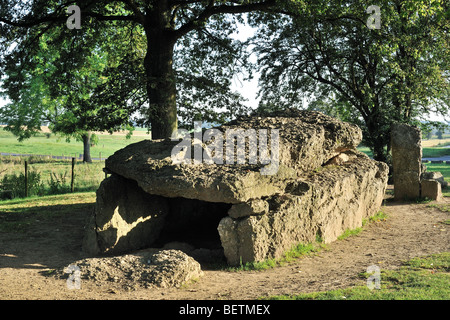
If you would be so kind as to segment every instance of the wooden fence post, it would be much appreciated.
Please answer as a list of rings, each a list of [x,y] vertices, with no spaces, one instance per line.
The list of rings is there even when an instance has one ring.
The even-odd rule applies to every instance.
[[[25,197],[28,197],[28,164],[26,160],[25,161]]]
[[[75,163],[75,159],[73,156],[72,161],[71,180],[71,191],[73,194],[74,190],[74,171]]]

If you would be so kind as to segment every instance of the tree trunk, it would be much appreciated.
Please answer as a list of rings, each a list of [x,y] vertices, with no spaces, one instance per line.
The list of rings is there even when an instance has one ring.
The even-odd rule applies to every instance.
[[[147,20],[148,22],[145,27],[147,39],[147,53],[144,62],[147,80],[147,92],[149,100],[149,112],[148,116],[151,128],[152,139],[156,139],[169,138],[177,128],[176,86],[173,67],[173,59],[174,47],[176,40],[174,33],[167,16],[164,12],[164,1],[162,1],[149,12],[150,16]]]
[[[386,145],[386,142],[379,138],[375,138],[373,142],[373,149],[374,159],[378,161],[382,161],[383,162],[388,163],[387,154],[385,153],[387,153],[385,149]]]
[[[91,136],[91,132],[87,132],[87,133],[82,135],[83,145],[83,162],[86,162],[91,163],[92,161],[90,151]]]
[[[389,143],[389,132],[384,132],[383,127],[383,122],[378,118],[376,113],[371,113],[366,122],[367,129],[370,142],[371,148],[373,152],[373,157],[375,160],[384,162],[389,164],[388,154],[389,150],[385,150]]]

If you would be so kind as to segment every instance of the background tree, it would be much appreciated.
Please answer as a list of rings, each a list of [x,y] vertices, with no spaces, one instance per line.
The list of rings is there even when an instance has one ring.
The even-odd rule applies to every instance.
[[[81,8],[82,30],[93,30],[101,24],[119,20],[133,27],[141,27],[146,40],[145,56],[143,63],[145,73],[144,81],[149,105],[140,111],[145,118],[141,121],[152,128],[152,138],[168,138],[177,128],[177,89],[176,82],[183,71],[175,72],[174,65],[174,56],[177,45],[182,43],[183,47],[191,47],[200,46],[204,39],[209,39],[213,49],[220,47],[222,52],[227,48],[236,53],[236,42],[225,41],[231,29],[236,29],[236,23],[225,14],[240,14],[244,12],[267,9],[275,4],[275,0],[248,0],[244,1],[222,0],[126,0],[119,1],[93,0],[65,1],[35,0],[18,3],[11,0],[0,0],[0,51],[16,63],[21,64],[21,57],[25,56],[37,44],[29,38],[30,33],[39,36],[54,28],[64,26],[69,15],[65,12],[69,5],[76,4]],[[192,92],[191,99],[204,98],[211,99],[204,94],[208,83],[201,81],[208,73],[203,71],[194,80],[191,76],[181,85],[190,88],[200,86],[198,92]],[[231,93],[225,82],[214,79],[214,84],[220,84],[219,88]],[[196,60],[199,65],[203,55],[194,55],[185,58]],[[12,42],[17,43],[16,49],[11,52],[7,50]],[[237,63],[231,63],[237,68],[228,70],[235,72],[239,69]],[[214,51],[209,54],[221,54],[221,52]],[[214,96],[223,97],[227,95],[220,94]],[[194,31],[197,31],[197,36],[192,36]],[[202,65],[207,68],[214,67]]]
[[[449,86],[450,54],[448,4],[443,1],[378,1],[381,11],[381,29],[369,29],[366,24],[368,17],[366,10],[373,2],[367,1],[322,1],[293,2],[285,7],[285,15],[268,17],[264,15],[253,15],[252,24],[260,28],[254,40],[259,57],[259,68],[261,72],[261,108],[290,106],[305,107],[304,99],[310,99],[309,107],[330,113],[357,124],[363,129],[364,143],[372,149],[375,159],[389,162],[390,136],[390,127],[393,122],[417,124],[433,111],[445,116],[449,115]]]
[[[91,162],[90,148],[92,135],[91,131],[109,131],[132,128],[131,112],[146,101],[144,88],[138,86],[143,82],[129,81],[124,89],[114,82],[118,77],[128,79],[139,74],[139,64],[133,62],[143,58],[139,50],[131,51],[122,45],[125,38],[130,36],[127,29],[118,26],[99,32],[72,33],[70,38],[63,34],[71,31],[66,28],[55,28],[43,34],[37,39],[39,46],[24,58],[29,60],[21,64],[17,64],[12,60],[7,61],[3,86],[11,102],[0,110],[0,120],[7,124],[6,128],[22,140],[30,137],[40,131],[42,123],[48,123],[52,132],[60,134],[69,139],[74,137],[83,142],[83,161]],[[87,48],[91,51],[78,56],[74,55],[74,48]],[[128,66],[134,64],[133,70],[123,68],[124,64]],[[109,91],[106,87],[114,84],[114,89]]]

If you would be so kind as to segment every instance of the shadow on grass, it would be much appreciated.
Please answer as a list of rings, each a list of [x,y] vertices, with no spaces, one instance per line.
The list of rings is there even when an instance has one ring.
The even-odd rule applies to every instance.
[[[82,241],[84,234],[84,227],[93,210],[94,202],[40,205],[38,204],[46,200],[30,199],[30,203],[22,199],[10,201],[5,204],[0,202],[0,268],[17,268],[50,269],[59,268],[83,257],[82,248]],[[58,201],[58,196],[51,200]]]

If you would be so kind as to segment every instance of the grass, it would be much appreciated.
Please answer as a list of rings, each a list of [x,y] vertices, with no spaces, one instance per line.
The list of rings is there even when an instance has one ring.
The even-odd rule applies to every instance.
[[[24,199],[5,200],[0,202],[0,232],[9,232],[20,233],[26,231],[30,225],[34,223],[38,219],[51,219],[58,215],[71,214],[75,208],[81,210],[90,210],[95,200],[95,192],[78,193],[40,197],[31,197]]]
[[[429,163],[425,164],[427,168],[427,171],[434,172],[439,172],[444,176],[444,180],[448,182],[450,186],[450,164],[434,163]],[[442,193],[444,197],[450,197],[450,187],[447,188],[442,188]]]
[[[420,258],[415,258],[405,262],[403,266],[396,270],[382,270],[380,274],[380,280],[381,288],[371,290],[365,285],[361,285],[343,289],[334,290],[323,292],[315,292],[306,294],[274,296],[266,298],[273,300],[446,300],[450,299],[450,252],[445,252]],[[369,275],[365,273],[359,275],[362,281],[367,279]]]
[[[267,259],[263,261],[257,262],[248,262],[244,264],[241,262],[240,266],[236,267],[228,267],[227,270],[230,271],[260,271],[269,269],[285,265],[294,261],[298,258],[318,252],[326,247],[324,243],[318,242],[313,243],[295,245],[280,258],[272,259]]]
[[[448,143],[444,143],[441,145],[437,144],[439,140],[434,140],[436,141],[436,145],[432,147],[427,147],[423,146],[422,151],[422,157],[424,158],[441,157],[446,156],[450,156],[450,148],[441,148],[444,146],[448,145]],[[372,152],[369,148],[364,146],[361,146],[357,148],[360,152],[362,152],[366,154],[370,157],[374,157]]]
[[[436,209],[443,212],[450,213],[450,205],[448,204],[444,204],[434,203],[427,206],[428,207],[434,208]],[[445,225],[450,225],[450,219],[446,219],[446,220],[439,222]]]
[[[376,214],[366,219],[363,219],[362,224],[362,226],[354,229],[348,229],[344,231],[345,232],[336,239],[340,240],[343,240],[349,237],[357,235],[361,232],[363,231],[364,227],[368,223],[383,221],[387,219],[387,214],[382,210]]]
[[[39,173],[42,185],[38,191],[33,188],[33,193],[41,195],[50,194],[66,193],[70,191],[71,173],[71,161],[63,160],[43,159],[35,155],[46,155],[78,157],[82,153],[83,147],[82,143],[73,139],[68,143],[65,139],[52,134],[48,134],[40,133],[33,137],[22,142],[18,142],[17,138],[11,133],[0,127],[0,152],[8,153],[27,154],[34,155],[30,157],[0,156],[0,179],[2,179],[7,175],[16,175],[18,176],[24,172],[24,160],[27,159],[29,164],[29,172],[34,172]],[[81,162],[77,162],[75,169],[74,190],[77,192],[96,190],[105,176],[102,170],[104,166],[104,161],[95,161],[91,164],[85,164]],[[139,135],[132,136],[130,139],[126,139],[125,135],[118,135],[100,134],[97,145],[91,147],[91,156],[94,158],[100,157],[105,158],[111,155],[118,150],[132,143],[138,142],[148,138],[148,135],[143,135],[141,131]],[[1,187],[4,190],[11,190],[10,181],[8,185]],[[5,194],[1,192],[0,197],[10,196],[10,192],[8,191]],[[13,196],[17,196],[15,190]]]
[[[29,164],[28,167],[29,172],[37,172],[40,176],[40,181],[43,185],[40,191],[40,195],[45,194],[53,194],[66,193],[70,191],[71,175],[71,162],[67,161],[61,161],[51,160],[49,161],[42,161]],[[101,182],[106,177],[103,171],[104,165],[104,161],[97,161],[90,163],[76,162],[74,169],[74,192],[91,191],[95,191]],[[6,175],[18,175],[24,172],[24,158],[14,157],[14,161],[9,162],[9,157],[0,157],[0,183]],[[8,186],[4,186],[3,189],[8,190]]]
[[[422,150],[422,157],[425,158],[441,157],[446,156],[450,156],[450,148],[443,148],[427,147],[423,147]]]
[[[258,262],[249,262],[244,264],[241,262],[240,266],[226,268],[230,271],[260,271],[285,265],[292,262],[301,257],[319,252],[327,247],[319,235],[316,235],[316,241],[308,244],[299,244],[293,247],[280,258],[266,260]],[[363,220],[362,227],[350,230],[346,230],[337,240],[342,240],[355,235],[359,234],[367,223],[383,221],[388,217],[384,211],[380,211],[373,216]]]
[[[40,133],[33,137],[22,142],[18,142],[17,138],[11,133],[0,127],[0,152],[9,153],[44,155],[51,155],[77,157],[83,153],[83,143],[72,139],[68,142],[63,138],[57,136],[52,133],[48,139],[44,133]],[[111,155],[116,151],[132,143],[138,142],[148,138],[148,136],[142,135],[133,135],[130,139],[126,139],[125,135],[115,135],[103,134],[98,136],[99,140],[97,145],[91,147],[91,156],[95,158],[99,157],[101,152],[101,157],[104,158]]]

